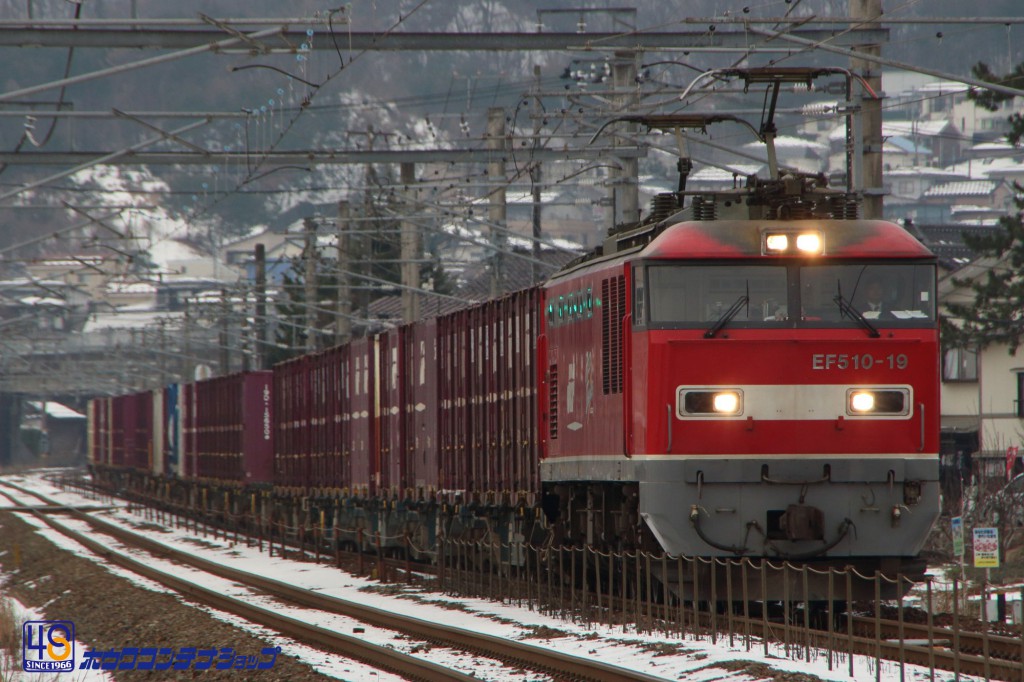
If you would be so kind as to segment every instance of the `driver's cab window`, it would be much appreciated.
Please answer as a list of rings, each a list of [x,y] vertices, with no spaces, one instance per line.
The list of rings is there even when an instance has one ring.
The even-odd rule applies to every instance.
[[[891,265],[850,264],[810,266],[800,268],[801,297],[804,320],[840,321],[847,318],[840,300],[869,320],[900,320],[907,321],[932,319],[934,305],[934,271],[932,266],[907,264]]]
[[[786,319],[787,274],[784,265],[729,265],[703,266],[653,265],[648,268],[649,320],[651,324],[665,324],[704,325],[713,324],[728,315],[732,324],[756,323],[759,327]]]

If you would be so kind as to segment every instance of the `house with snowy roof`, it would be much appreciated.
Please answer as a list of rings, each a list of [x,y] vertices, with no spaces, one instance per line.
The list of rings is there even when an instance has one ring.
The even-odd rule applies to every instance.
[[[931,210],[930,206],[923,204],[922,196],[933,186],[970,179],[965,174],[943,169],[923,166],[912,166],[904,168],[886,168],[883,174],[883,185],[886,193],[884,205],[884,211],[886,219],[895,220],[907,218],[920,219]]]
[[[789,135],[782,135],[775,138],[775,150],[779,165],[783,168],[789,168],[808,173],[817,173],[825,170],[828,162],[829,146],[813,139]],[[741,146],[744,152],[755,157],[764,157],[767,163],[767,153],[765,144],[759,141],[754,141]]]
[[[966,141],[961,132],[948,120],[934,121],[883,121],[882,128],[884,160],[889,167],[924,166],[945,167],[960,160]],[[837,125],[828,137],[830,166],[833,170],[842,168],[845,161],[846,125]]]
[[[1001,180],[960,180],[931,186],[923,195],[917,218],[919,221],[937,223],[951,221],[953,206],[967,205],[1004,210],[1009,210],[1013,193],[1011,187]]]
[[[53,401],[29,401],[26,405],[26,413],[22,422],[22,437],[33,446],[31,449],[49,465],[71,466],[84,463],[86,451],[86,415],[59,402]]]
[[[689,175],[687,181],[686,190],[719,191],[744,186],[747,177],[760,174],[766,176],[767,164],[730,164],[726,166],[704,166]]]

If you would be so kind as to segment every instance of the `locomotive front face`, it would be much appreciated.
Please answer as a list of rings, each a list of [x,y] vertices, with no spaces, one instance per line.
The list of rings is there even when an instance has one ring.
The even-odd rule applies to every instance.
[[[938,514],[938,339],[935,314],[935,259],[894,224],[863,222],[809,229],[735,225],[733,230],[700,226],[674,234],[675,244],[656,241],[625,266],[628,273],[630,338],[624,345],[626,383],[623,458],[590,457],[586,474],[594,479],[634,478],[638,485],[638,513],[665,551],[690,556],[763,556],[797,559],[916,556]],[[558,462],[548,468],[557,476]]]
[[[934,264],[921,258],[882,258],[830,253],[819,231],[783,233],[761,230],[761,257],[695,261],[655,260],[636,262],[633,274],[635,347],[634,410],[646,414],[646,428],[633,431],[642,516],[666,550],[686,554],[752,554],[796,558],[819,556],[912,556],[918,553],[938,513],[938,350],[935,320]]]

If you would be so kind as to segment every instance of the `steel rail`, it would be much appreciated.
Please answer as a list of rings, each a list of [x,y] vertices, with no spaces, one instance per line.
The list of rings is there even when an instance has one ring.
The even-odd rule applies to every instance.
[[[804,641],[821,650],[842,648],[848,653],[874,658],[877,654],[884,660],[898,664],[902,662],[927,668],[933,663],[937,670],[952,671],[959,668],[961,673],[985,677],[986,673],[994,679],[1020,679],[1024,666],[1021,662],[1022,640],[960,629],[932,627],[930,641],[927,627],[914,623],[903,622],[904,636],[901,644],[898,621],[881,620],[882,640],[877,639],[874,632],[875,618],[854,617],[854,633],[841,630],[827,631],[790,626],[787,642],[801,647]],[[745,627],[755,629],[763,625],[760,619],[734,616],[732,630],[736,632]],[[700,613],[700,626],[721,631],[706,613]],[[989,641],[989,655],[973,655],[983,651],[983,642],[986,637]],[[960,641],[959,651],[954,651],[948,643]],[[116,526],[111,526],[121,533],[132,533]],[[631,608],[624,602],[620,608],[624,612]],[[46,499],[43,495],[25,490],[41,499]],[[243,583],[244,578],[224,576]],[[497,655],[483,651],[480,653],[497,658]],[[96,519],[101,526],[113,525]],[[651,613],[650,607],[643,607],[644,612]],[[362,616],[346,614],[364,620]]]
[[[63,535],[79,543],[106,561],[163,585],[194,600],[269,628],[305,643],[310,643],[360,661],[376,668],[425,682],[474,682],[476,678],[415,657],[404,654],[390,648],[371,644],[363,640],[322,628],[216,592],[159,570],[112,550],[104,545],[53,520],[40,510],[30,509],[33,515],[47,525]],[[161,552],[167,556],[172,556],[172,552]],[[5,492],[0,494],[11,499]]]
[[[468,651],[514,665],[545,672],[559,678],[613,682],[621,680],[636,680],[640,682],[665,682],[665,678],[646,674],[609,664],[478,632],[387,611],[352,601],[313,592],[276,580],[225,566],[173,548],[92,516],[72,510],[71,514],[111,537],[149,552],[193,567],[216,576],[239,583],[302,606],[347,616],[378,627],[402,631],[417,638]],[[7,482],[0,482],[23,493],[32,495],[52,505],[56,503],[52,499]]]

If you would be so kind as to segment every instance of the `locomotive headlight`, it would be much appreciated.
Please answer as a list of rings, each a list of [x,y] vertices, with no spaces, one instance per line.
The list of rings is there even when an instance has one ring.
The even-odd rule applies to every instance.
[[[742,391],[738,389],[719,389],[709,387],[705,388],[679,388],[679,404],[678,417],[683,418],[690,416],[708,416],[731,417],[741,415],[743,411],[743,402]]]
[[[824,240],[821,231],[806,231],[789,230],[781,232],[769,232],[763,233],[762,254],[769,255],[799,254],[804,255],[818,255],[824,253]]]
[[[847,413],[852,416],[905,416],[909,414],[909,388],[871,388],[869,389],[848,389],[847,394]]]
[[[726,414],[735,414],[739,412],[740,404],[740,398],[738,393],[734,392],[722,392],[714,394],[713,401],[713,407],[715,412]]]
[[[768,252],[777,253],[785,252],[789,246],[789,242],[788,235],[784,234],[768,234],[766,236],[765,247]]]
[[[796,246],[799,251],[808,254],[819,254],[822,250],[822,242],[821,235],[815,232],[798,234],[796,241]]]
[[[875,405],[875,398],[873,393],[864,391],[859,392],[850,393],[849,401],[850,409],[855,412],[865,413],[873,410]]]

